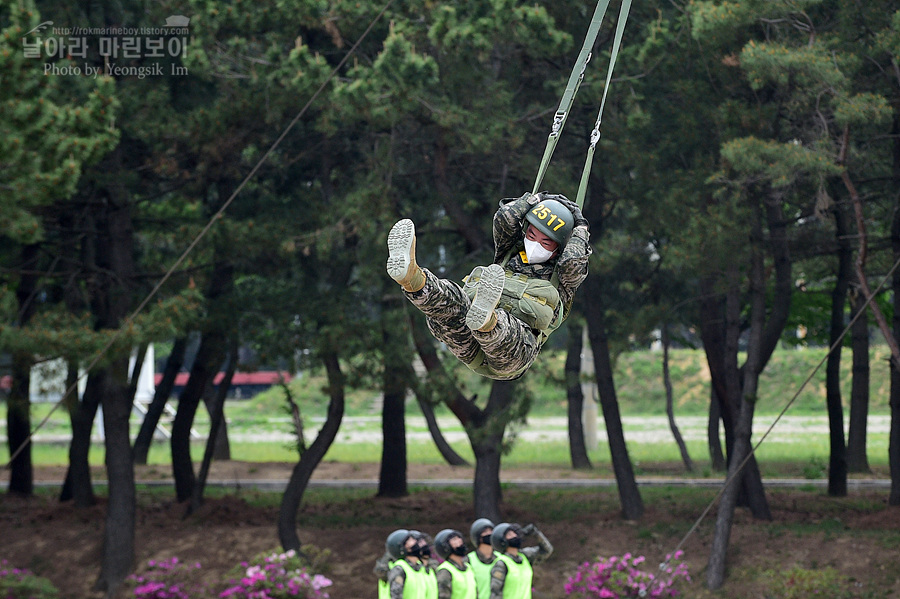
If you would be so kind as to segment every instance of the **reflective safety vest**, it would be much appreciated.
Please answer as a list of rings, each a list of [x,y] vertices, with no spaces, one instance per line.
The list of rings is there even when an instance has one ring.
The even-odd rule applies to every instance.
[[[422,579],[423,589],[423,593],[422,597],[425,599],[437,599],[438,595],[438,591],[436,573],[434,569],[424,567],[417,573]]]
[[[475,550],[468,554],[469,566],[473,573],[476,583],[477,595],[478,599],[490,599],[490,590],[491,568],[496,561],[498,556],[497,552],[492,552],[492,556],[491,561],[487,564],[483,562]]]
[[[507,568],[507,575],[504,582],[503,593],[503,599],[531,599],[532,595],[533,568],[525,555],[519,554],[523,562],[518,563],[506,554],[501,554],[498,559],[506,564]]]
[[[403,593],[403,599],[424,599],[429,596],[426,593],[426,575],[424,569],[416,570],[405,558],[388,563],[391,570],[398,564],[404,569],[405,579]],[[389,582],[379,581],[378,590],[378,595],[379,599],[391,599]],[[434,598],[437,595],[435,582],[435,589]]]
[[[451,599],[476,599],[477,596],[475,574],[471,565],[467,566],[465,570],[461,570],[454,564],[448,560],[442,563],[437,570],[447,570],[451,575],[452,582],[451,593]]]
[[[378,580],[378,599],[390,599],[389,585],[385,580]],[[392,560],[388,562],[388,574],[396,564],[396,560]]]

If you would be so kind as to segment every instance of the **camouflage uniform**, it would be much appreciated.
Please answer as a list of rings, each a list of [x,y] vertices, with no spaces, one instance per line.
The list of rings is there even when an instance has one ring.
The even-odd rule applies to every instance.
[[[439,278],[423,267],[425,286],[417,292],[405,292],[409,300],[426,315],[429,329],[436,338],[444,343],[458,359],[470,366],[477,360],[483,360],[485,367],[489,368],[491,378],[506,380],[519,378],[539,355],[543,339],[539,332],[501,308],[496,309],[497,325],[488,332],[472,330],[465,324],[470,300],[457,283]],[[543,193],[535,195],[528,193],[521,197],[502,200],[493,220],[493,234],[495,246],[494,263],[503,265],[505,258],[510,257],[504,266],[507,271],[536,279],[551,280],[555,268],[557,273],[560,302],[555,311],[563,310],[563,318],[567,317],[577,289],[587,276],[589,257],[592,253],[587,225],[575,226],[571,238],[558,256],[542,264],[528,264],[524,252],[525,217],[529,210],[543,199],[555,199],[569,206],[576,206],[563,196]]]

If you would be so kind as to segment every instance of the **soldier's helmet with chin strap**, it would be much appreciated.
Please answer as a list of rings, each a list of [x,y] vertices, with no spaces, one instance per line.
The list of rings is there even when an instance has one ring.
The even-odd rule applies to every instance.
[[[526,216],[526,221],[534,226],[543,233],[559,244],[560,250],[565,246],[572,234],[575,219],[571,211],[562,203],[553,199],[544,199],[529,210]]]
[[[390,534],[387,538],[385,545],[388,552],[395,560],[404,558],[408,554],[405,546],[407,541],[412,535],[410,531],[406,529],[398,529]]]
[[[516,525],[508,523],[501,523],[494,528],[491,537],[491,542],[493,549],[501,553],[505,553],[509,546],[509,543],[506,537],[507,532],[511,530],[518,532],[518,528]]]
[[[436,552],[443,560],[447,560],[453,552],[453,549],[450,544],[450,540],[455,537],[463,539],[462,534],[460,531],[452,529],[443,529],[434,537],[434,544]]]
[[[477,547],[481,544],[481,537],[484,531],[489,528],[493,530],[494,524],[490,519],[484,518],[479,518],[470,526],[470,537],[474,546]]]

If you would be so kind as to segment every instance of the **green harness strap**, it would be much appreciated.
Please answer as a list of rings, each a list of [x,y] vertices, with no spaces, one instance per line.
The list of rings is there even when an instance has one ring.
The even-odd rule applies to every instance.
[[[576,94],[584,77],[584,73],[591,56],[591,50],[599,33],[601,24],[609,5],[610,0],[598,0],[582,48],[571,73],[565,90],[555,115],[534,186],[533,194],[538,193],[544,175],[563,129]]]
[[[589,177],[596,145],[600,139],[602,115],[606,100],[617,56],[623,35],[625,26],[630,10],[632,0],[623,0],[620,9],[608,71],[597,119],[594,128],[591,133],[590,143],[577,194],[576,202],[579,207],[583,207]]]
[[[577,92],[583,79],[586,67],[591,57],[591,49],[596,40],[604,16],[608,8],[610,0],[598,0],[582,49],[570,75],[567,85],[554,119],[533,189],[533,194],[538,193],[540,187]],[[596,144],[599,140],[602,115],[611,79],[631,5],[632,0],[623,0],[621,5],[604,89],[598,116],[591,134],[591,140],[576,199],[577,205],[582,208]]]

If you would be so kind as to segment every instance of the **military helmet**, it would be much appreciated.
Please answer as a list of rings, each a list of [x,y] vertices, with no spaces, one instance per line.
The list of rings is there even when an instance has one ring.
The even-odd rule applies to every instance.
[[[486,518],[479,518],[470,526],[470,537],[474,546],[476,547],[481,544],[480,538],[484,530],[489,528],[494,529],[494,523],[490,520]]]
[[[494,550],[502,553],[506,551],[508,547],[508,541],[506,537],[507,532],[515,525],[508,523],[501,523],[494,528],[491,537],[491,544]]]
[[[385,545],[388,552],[394,559],[401,559],[407,556],[407,551],[405,546],[406,542],[412,535],[410,531],[405,529],[398,529],[390,534],[387,538]]]
[[[530,209],[526,215],[527,222],[533,225],[543,233],[559,244],[561,250],[568,241],[574,228],[574,217],[571,211],[559,201],[551,199],[545,199]]]
[[[453,549],[450,545],[450,540],[455,536],[456,536],[463,540],[463,536],[460,531],[452,529],[443,529],[435,536],[434,541],[435,550],[440,557],[445,560],[453,553]]]

